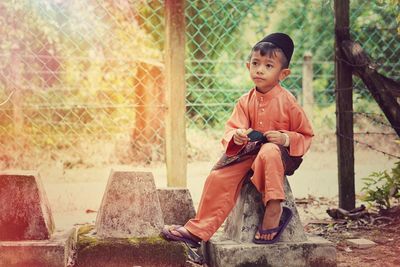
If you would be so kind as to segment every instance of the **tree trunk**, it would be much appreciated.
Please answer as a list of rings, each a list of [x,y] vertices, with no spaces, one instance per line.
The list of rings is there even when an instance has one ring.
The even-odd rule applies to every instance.
[[[370,59],[359,44],[349,40],[346,40],[341,43],[341,47],[344,52],[345,58],[349,63],[353,65],[354,74],[360,77],[382,110],[399,137],[400,137],[400,106],[395,97],[400,97],[400,83],[384,76],[378,73],[374,64],[372,64]]]

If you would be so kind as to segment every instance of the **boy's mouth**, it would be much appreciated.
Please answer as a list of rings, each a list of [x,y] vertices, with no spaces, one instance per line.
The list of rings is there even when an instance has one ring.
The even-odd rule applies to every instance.
[[[255,77],[252,79],[257,80],[265,80],[263,78],[259,77]]]

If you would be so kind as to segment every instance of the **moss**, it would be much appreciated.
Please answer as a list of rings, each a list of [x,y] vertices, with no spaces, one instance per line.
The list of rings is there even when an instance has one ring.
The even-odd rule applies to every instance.
[[[146,266],[184,266],[187,259],[187,249],[183,244],[176,242],[168,242],[159,236],[155,236],[146,238],[108,238],[102,239],[89,234],[95,227],[91,225],[85,225],[78,230],[78,245],[77,266],[107,266],[107,264],[115,264],[118,266],[132,266],[132,264]]]
[[[128,238],[128,241],[133,244],[144,243],[154,244],[167,243],[162,237],[158,236],[152,236],[154,237],[138,238]]]
[[[87,224],[83,226],[78,229],[78,238],[81,235],[87,234],[94,229],[95,226],[91,224]]]
[[[269,263],[268,263],[267,259],[261,259],[254,262],[249,262],[241,263],[241,264],[237,266],[240,267],[270,267],[273,266]]]
[[[94,225],[92,225],[88,224],[83,226],[78,229],[78,235],[77,244],[78,250],[81,250],[86,248],[87,247],[96,246],[98,243],[98,239],[95,238],[95,237],[88,235],[94,228]]]

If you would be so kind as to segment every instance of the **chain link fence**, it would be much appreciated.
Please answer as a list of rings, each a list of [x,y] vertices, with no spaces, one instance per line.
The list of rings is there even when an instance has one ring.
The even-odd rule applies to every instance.
[[[0,3],[1,58],[0,63],[0,168],[36,169],[43,164],[58,164],[65,168],[88,167],[115,164],[147,163],[164,160],[164,122],[165,118],[164,81],[164,1],[106,0],[65,1],[57,0],[18,1],[6,0]],[[253,86],[244,66],[252,45],[269,32],[284,31],[292,36],[296,46],[291,65],[292,73],[283,84],[302,102],[302,78],[303,56],[308,51],[312,53],[313,73],[313,121],[316,131],[335,132],[334,74],[334,32],[333,1],[319,1],[235,0],[227,1],[187,0],[185,13],[187,20],[186,44],[187,118],[189,155],[195,160],[201,147],[197,137],[210,136],[218,140],[225,122],[238,98]],[[393,0],[368,2],[351,0],[351,36],[360,43],[379,66],[381,72],[399,81],[399,3]],[[381,115],[380,111],[363,85],[355,78],[355,111]],[[364,118],[358,129],[364,127],[368,119]]]

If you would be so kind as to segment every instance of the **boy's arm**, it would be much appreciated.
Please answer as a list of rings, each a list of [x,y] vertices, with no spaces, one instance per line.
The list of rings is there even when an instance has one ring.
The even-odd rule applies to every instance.
[[[289,152],[290,156],[303,156],[308,150],[311,144],[312,138],[314,135],[311,125],[306,116],[304,112],[300,106],[296,104],[293,104],[289,111],[290,121],[290,131],[282,130],[281,131],[289,136]]]
[[[245,103],[244,98],[240,98],[238,102],[235,106],[233,111],[225,126],[225,133],[223,138],[221,142],[225,149],[226,156],[231,156],[235,155],[240,152],[240,151],[246,144],[238,145],[234,143],[233,138],[234,133],[238,129],[247,129],[250,127],[249,124],[248,115],[246,111]]]

